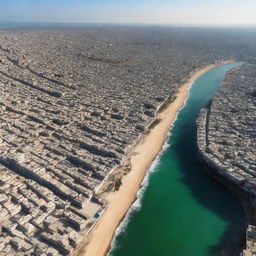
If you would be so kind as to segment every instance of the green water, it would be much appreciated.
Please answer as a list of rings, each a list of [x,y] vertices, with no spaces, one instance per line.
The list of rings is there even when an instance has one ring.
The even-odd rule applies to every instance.
[[[195,81],[191,89],[189,98],[185,106],[179,113],[172,129],[168,147],[161,155],[158,163],[149,177],[149,182],[141,199],[141,208],[133,213],[125,230],[117,236],[114,247],[108,255],[112,256],[214,256],[222,255],[223,251],[232,241],[244,221],[244,215],[240,202],[210,177],[203,172],[202,166],[198,163],[196,155],[196,120],[201,108],[206,105],[222,82],[227,71],[243,63],[232,63],[213,68]]]

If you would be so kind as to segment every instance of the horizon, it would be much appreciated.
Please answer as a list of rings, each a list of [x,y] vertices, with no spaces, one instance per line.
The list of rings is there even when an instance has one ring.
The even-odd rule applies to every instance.
[[[32,22],[16,21],[0,21],[0,28],[4,28],[35,27],[64,27],[62,28],[69,27],[78,27],[76,28],[83,27],[126,27],[143,28],[141,27],[150,28],[156,27],[159,28],[195,28],[228,29],[238,29],[242,28],[247,29],[256,29],[256,24],[233,24],[229,25],[225,24],[177,24],[174,23],[172,24],[144,23],[114,23],[108,22],[110,23],[76,22],[38,22],[30,21]]]
[[[181,26],[200,27],[252,27],[256,26],[256,15],[253,13],[256,8],[256,2],[253,0],[216,0],[213,2],[201,0],[132,0],[128,1],[108,0],[57,0],[53,1],[49,0],[10,0],[6,1],[0,1],[0,23],[31,23],[80,24],[133,25]]]

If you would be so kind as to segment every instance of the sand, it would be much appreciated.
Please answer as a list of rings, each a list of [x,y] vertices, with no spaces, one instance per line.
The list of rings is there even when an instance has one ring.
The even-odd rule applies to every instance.
[[[129,208],[136,199],[136,194],[139,189],[148,169],[162,148],[167,138],[168,133],[175,119],[178,112],[183,106],[186,99],[187,99],[190,85],[201,75],[211,69],[219,65],[234,62],[234,60],[229,60],[207,66],[194,73],[180,88],[176,95],[176,99],[164,110],[156,115],[155,119],[159,118],[162,120],[155,127],[150,130],[150,133],[140,137],[137,143],[129,154],[131,161],[131,170],[122,180],[122,185],[118,191],[109,193],[105,198],[109,201],[109,205],[92,230],[89,235],[89,244],[81,250],[79,255],[84,256],[104,256],[108,253],[115,230],[125,216]]]

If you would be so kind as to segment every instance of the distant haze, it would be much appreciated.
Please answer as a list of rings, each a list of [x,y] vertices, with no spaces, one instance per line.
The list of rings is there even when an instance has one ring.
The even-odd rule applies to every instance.
[[[256,0],[0,0],[0,22],[53,22],[76,23],[104,23],[153,24],[195,25],[224,25],[228,26],[241,25],[256,25]]]

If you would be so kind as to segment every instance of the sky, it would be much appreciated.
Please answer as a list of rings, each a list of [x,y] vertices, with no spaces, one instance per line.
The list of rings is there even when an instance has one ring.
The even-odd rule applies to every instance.
[[[224,25],[226,26],[243,25],[256,26],[256,0],[0,0],[0,22],[39,22],[84,23],[113,23],[142,24],[187,25]]]

